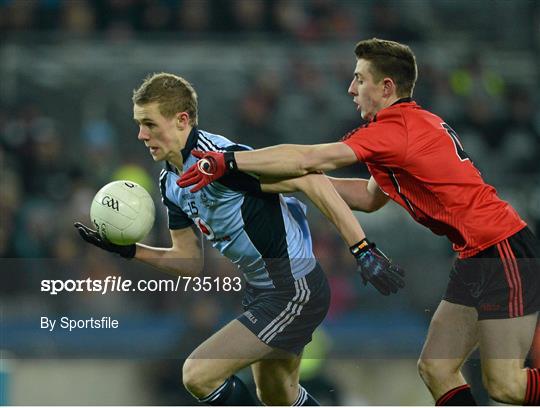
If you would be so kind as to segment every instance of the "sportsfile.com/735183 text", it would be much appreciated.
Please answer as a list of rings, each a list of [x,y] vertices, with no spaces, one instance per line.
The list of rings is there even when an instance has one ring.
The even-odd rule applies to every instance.
[[[202,277],[198,277],[180,276],[175,279],[161,279],[141,280],[133,281],[129,279],[125,279],[120,276],[108,276],[104,279],[94,279],[90,278],[82,279],[69,279],[65,280],[55,279],[45,279],[41,281],[41,292],[45,292],[51,295],[56,295],[63,292],[95,292],[102,295],[114,292],[177,292],[182,291],[186,292],[190,291],[197,292],[229,292],[231,291],[238,292],[242,290],[242,282],[240,277],[212,277],[208,276]]]

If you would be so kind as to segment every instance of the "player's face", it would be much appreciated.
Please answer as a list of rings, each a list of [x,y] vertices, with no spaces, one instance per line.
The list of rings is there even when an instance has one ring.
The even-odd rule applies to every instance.
[[[134,119],[137,123],[139,127],[138,139],[142,141],[148,149],[154,161],[170,160],[180,155],[180,152],[183,147],[181,133],[177,126],[177,118],[166,119],[159,111],[159,106],[157,102],[153,102],[145,105],[140,105],[134,104]]]
[[[371,63],[364,59],[358,59],[357,62],[354,73],[354,77],[349,87],[348,92],[353,98],[354,101],[357,106],[357,110],[361,112],[361,115],[364,120],[371,121],[377,112],[383,108],[383,101],[384,83],[382,80],[378,82],[375,81],[371,72],[370,67]]]

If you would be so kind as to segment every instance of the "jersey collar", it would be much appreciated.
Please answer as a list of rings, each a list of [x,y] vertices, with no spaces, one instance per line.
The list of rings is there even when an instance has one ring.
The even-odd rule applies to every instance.
[[[185,147],[181,150],[181,153],[183,158],[183,162],[185,163],[191,152],[196,146],[198,141],[198,131],[197,127],[193,127],[186,141]]]
[[[404,103],[408,103],[413,101],[412,97],[403,97],[405,98],[401,98],[396,101],[391,105],[389,106],[393,106],[397,104]]]
[[[413,101],[412,97],[405,97],[397,100],[392,104],[386,108],[384,109],[387,109],[392,106],[403,103],[408,103],[413,102]],[[377,113],[373,118],[371,121],[372,122],[376,122],[377,120]]]

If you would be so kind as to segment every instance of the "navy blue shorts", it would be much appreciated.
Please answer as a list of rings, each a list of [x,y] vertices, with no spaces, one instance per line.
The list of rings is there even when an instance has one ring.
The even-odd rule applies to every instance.
[[[330,303],[330,289],[325,275],[319,264],[307,275],[291,284],[291,288],[283,289],[258,289],[248,285],[242,302],[245,312],[236,318],[262,341],[269,346],[299,355],[302,351],[305,345],[311,341],[313,332],[324,319],[328,311]]]
[[[540,242],[526,226],[517,233],[506,239],[469,258],[457,259],[450,274],[450,279],[444,299],[449,302],[477,308],[478,320],[491,319],[502,319],[518,317],[540,311]]]

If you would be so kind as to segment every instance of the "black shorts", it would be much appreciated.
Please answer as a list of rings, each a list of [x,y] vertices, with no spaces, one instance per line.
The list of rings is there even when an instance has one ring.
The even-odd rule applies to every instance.
[[[477,308],[479,320],[490,319],[502,319],[518,317],[540,311],[540,243],[527,226],[517,233],[469,258],[456,260],[450,274],[450,279],[444,299],[449,302]]]
[[[302,351],[305,345],[311,341],[313,332],[324,319],[328,311],[330,303],[330,289],[325,275],[321,267],[317,264],[316,268],[304,277],[296,281],[287,289],[258,289],[248,285],[242,302],[245,312],[241,315],[237,319],[258,337],[262,341],[269,346],[299,355]]]

